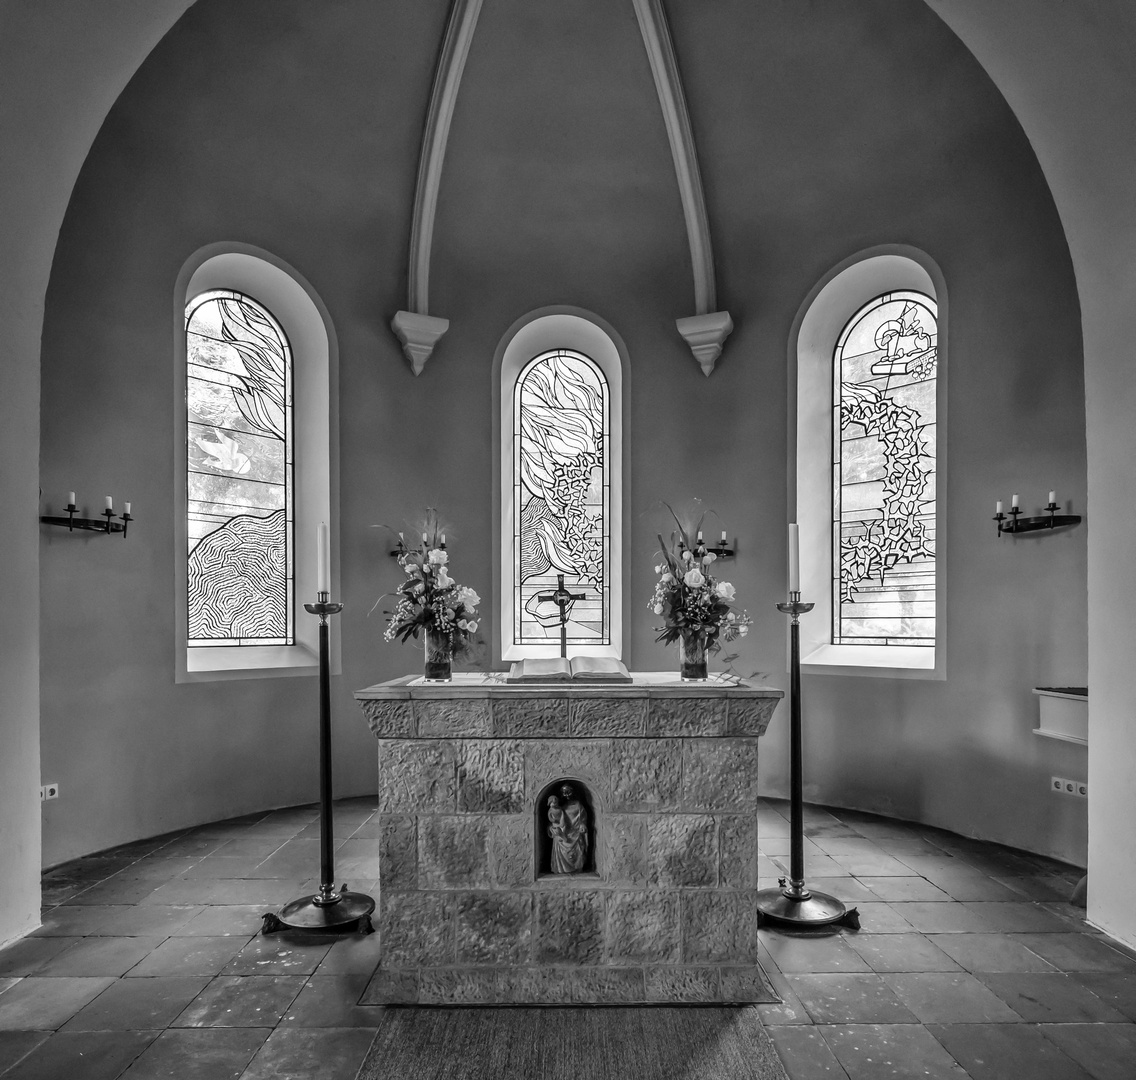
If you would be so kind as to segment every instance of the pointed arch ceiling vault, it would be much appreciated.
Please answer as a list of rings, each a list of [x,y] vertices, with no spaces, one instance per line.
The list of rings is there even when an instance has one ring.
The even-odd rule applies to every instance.
[[[676,326],[705,374],[709,376],[734,325],[728,311],[716,311],[716,285],[710,228],[689,114],[662,0],[632,0],[656,87],[672,153],[690,247],[695,307],[694,315],[676,319]],[[396,312],[391,324],[415,375],[421,373],[435,346],[448,329],[449,320],[429,313],[429,272],[439,188],[450,127],[464,69],[483,0],[452,0],[434,79],[421,148],[409,247],[407,309]]]

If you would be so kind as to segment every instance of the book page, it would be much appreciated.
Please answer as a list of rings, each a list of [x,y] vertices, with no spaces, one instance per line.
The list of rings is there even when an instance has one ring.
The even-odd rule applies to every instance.
[[[632,679],[625,665],[618,658],[610,657],[578,656],[571,660],[572,677],[578,680],[609,681],[630,682]]]
[[[508,680],[510,682],[541,682],[567,680],[572,677],[569,661],[564,658],[557,657],[553,658],[529,658],[513,663]]]

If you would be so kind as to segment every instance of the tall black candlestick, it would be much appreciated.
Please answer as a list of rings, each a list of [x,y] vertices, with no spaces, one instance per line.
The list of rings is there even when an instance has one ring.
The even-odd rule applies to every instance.
[[[780,879],[778,888],[761,890],[757,895],[758,923],[806,928],[842,923],[853,929],[860,929],[858,912],[829,895],[809,890],[805,884],[804,859],[803,782],[803,752],[800,669],[799,616],[813,609],[814,604],[801,602],[799,592],[791,592],[788,603],[778,604],[778,610],[790,616],[790,677],[791,689],[790,712],[790,787],[791,805],[790,828],[790,872],[788,881]]]
[[[279,914],[267,913],[263,915],[263,933],[268,934],[287,929],[323,931],[341,929],[355,923],[359,932],[370,933],[372,929],[370,916],[375,907],[374,899],[365,894],[348,891],[345,884],[337,892],[334,885],[331,726],[330,719],[329,616],[341,612],[343,604],[329,602],[328,592],[319,592],[317,604],[305,604],[305,610],[319,616],[319,673],[320,831],[321,875],[318,893],[299,898],[285,905]]]

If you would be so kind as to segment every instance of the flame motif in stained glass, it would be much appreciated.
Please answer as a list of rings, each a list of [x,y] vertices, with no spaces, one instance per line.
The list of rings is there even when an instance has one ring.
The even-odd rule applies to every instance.
[[[189,547],[187,586],[188,646],[293,644],[292,535],[293,531],[292,354],[282,328],[265,308],[241,293],[217,290],[193,298],[186,310],[187,370],[187,528]]]
[[[559,349],[534,358],[520,373],[514,389],[513,486],[514,640],[516,644],[555,644],[560,637],[558,606],[538,596],[556,590],[558,574],[563,574],[567,590],[587,597],[573,602],[568,613],[567,642],[576,645],[605,645],[610,643],[610,566],[609,397],[607,381],[599,367],[582,353]]]
[[[937,306],[934,300],[919,292],[894,292],[878,296],[855,313],[842,332],[834,354],[833,480],[834,506],[833,643],[838,644],[933,646],[935,642],[935,571]]]

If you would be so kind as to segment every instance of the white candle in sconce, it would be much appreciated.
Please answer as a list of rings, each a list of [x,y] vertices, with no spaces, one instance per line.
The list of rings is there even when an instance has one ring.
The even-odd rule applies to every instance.
[[[109,495],[105,497],[105,509],[109,511],[113,510],[113,501],[112,496]]]
[[[1011,507],[1015,509],[1019,508],[1019,493],[1014,493],[1012,497],[1011,503]]]
[[[124,515],[130,515],[131,511],[131,502],[127,501],[124,505]]]
[[[76,506],[76,493],[72,491],[68,493],[68,506]]]
[[[428,544],[427,532],[423,532],[422,535],[422,541],[424,545]]]
[[[726,530],[722,530],[721,535],[721,543],[724,547],[727,541],[727,534]]]
[[[996,515],[1003,515],[1003,502],[999,499],[996,503]]]
[[[328,527],[326,523],[320,523],[317,529],[317,593],[325,594],[329,592],[328,582],[330,574],[329,558]]]
[[[800,593],[799,550],[799,527],[797,523],[790,523],[788,535],[789,587],[789,593]]]
[[[445,535],[443,532],[440,536],[440,547],[444,549],[446,545],[446,540]]]
[[[1048,501],[1050,505],[1056,505],[1056,492],[1052,490],[1048,494]]]

